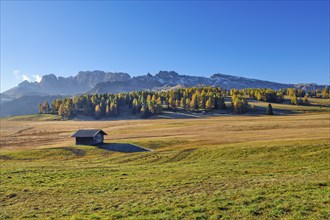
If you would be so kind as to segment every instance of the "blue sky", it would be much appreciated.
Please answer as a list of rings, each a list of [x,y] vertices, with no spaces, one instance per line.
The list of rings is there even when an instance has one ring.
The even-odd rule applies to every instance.
[[[16,1],[1,1],[1,92],[16,85],[24,79],[37,80],[43,75],[53,73],[59,76],[76,75],[79,70],[97,70],[126,72],[134,76],[149,73],[153,74],[161,70],[174,70],[181,74],[209,76],[215,73],[222,73],[287,83],[310,82],[329,84],[329,1],[221,1],[200,2],[196,1],[138,2],[78,1],[67,2],[63,1],[42,2],[38,1],[24,2]]]

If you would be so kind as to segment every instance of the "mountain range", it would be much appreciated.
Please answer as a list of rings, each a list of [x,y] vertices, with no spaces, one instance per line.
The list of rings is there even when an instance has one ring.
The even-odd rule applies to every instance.
[[[208,77],[199,76],[181,75],[174,71],[160,71],[154,75],[149,73],[145,75],[132,77],[128,73],[118,72],[108,72],[96,70],[94,71],[80,71],[76,76],[64,77],[58,77],[54,74],[44,75],[40,82],[32,82],[24,81],[17,86],[0,94],[1,101],[0,104],[0,117],[25,114],[37,112],[37,104],[33,106],[26,103],[26,99],[31,101],[43,98],[51,101],[54,97],[69,96],[86,93],[88,94],[99,93],[114,93],[135,91],[148,90],[164,90],[174,88],[182,88],[196,86],[210,86],[221,87],[227,89],[235,88],[239,89],[246,88],[270,88],[275,90],[293,87],[306,90],[313,89],[322,89],[326,85],[308,84],[287,84],[247,78],[218,73]],[[17,110],[23,101],[27,104],[24,109]],[[30,97],[24,99],[26,96]]]

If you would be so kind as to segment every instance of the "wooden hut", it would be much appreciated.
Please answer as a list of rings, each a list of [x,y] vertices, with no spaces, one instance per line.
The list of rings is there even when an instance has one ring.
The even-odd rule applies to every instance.
[[[100,130],[93,129],[91,130],[87,129],[89,130],[79,130],[73,135],[71,136],[76,138],[76,145],[93,145],[102,144],[104,139],[104,135],[107,135],[104,131]]]

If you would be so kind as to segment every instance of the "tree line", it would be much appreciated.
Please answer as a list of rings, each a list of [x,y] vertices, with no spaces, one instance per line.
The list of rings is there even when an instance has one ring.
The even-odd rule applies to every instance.
[[[44,113],[57,114],[64,117],[70,117],[81,114],[97,118],[108,117],[116,117],[125,112],[129,112],[134,115],[139,114],[143,119],[153,115],[162,114],[164,109],[178,111],[178,110],[189,111],[211,111],[214,109],[227,109],[235,113],[240,114],[247,112],[250,107],[246,98],[255,99],[259,101],[279,103],[284,102],[284,94],[289,96],[292,104],[297,104],[308,103],[308,97],[320,97],[329,98],[329,88],[325,88],[321,91],[317,90],[304,91],[299,89],[292,88],[279,90],[252,88],[238,90],[238,89],[225,90],[219,87],[193,87],[189,88],[161,91],[144,91],[113,94],[87,94],[68,97],[61,99],[56,99],[50,104],[46,101],[42,104],[38,104],[39,113]],[[224,96],[231,96],[231,101],[230,110],[225,104]]]
[[[235,94],[240,94],[259,101],[269,102],[276,103],[281,103],[284,101],[284,97],[285,95],[289,96],[291,104],[296,105],[310,104],[309,103],[309,98],[329,98],[329,87],[326,87],[321,90],[320,89],[312,90],[308,90],[306,91],[301,89],[291,88],[275,90],[270,89],[258,88],[251,88],[239,90],[233,89],[230,91],[230,95]]]
[[[124,93],[114,94],[88,94],[64,98],[65,99],[56,99],[50,104],[46,101],[38,105],[39,113],[44,113],[57,114],[64,117],[71,117],[80,114],[91,116],[96,118],[107,117],[118,117],[122,111],[128,111],[132,114],[139,114],[143,119],[163,112],[163,109],[199,111],[201,110],[210,111],[213,109],[226,109],[224,97],[227,93],[226,90],[222,90],[221,88],[207,87],[196,87],[191,88],[180,89],[165,91],[144,91]]]

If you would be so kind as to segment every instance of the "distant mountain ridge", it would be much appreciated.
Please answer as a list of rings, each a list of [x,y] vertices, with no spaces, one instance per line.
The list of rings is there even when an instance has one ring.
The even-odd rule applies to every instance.
[[[131,78],[129,74],[125,73],[116,72],[92,71],[81,71],[74,77],[58,77],[53,74],[44,75],[39,83],[37,82],[32,82],[24,81],[17,86],[2,93],[13,98],[16,98],[28,95],[73,95],[87,92],[93,88],[97,84],[101,82],[119,82],[128,80]]]
[[[97,70],[93,71],[80,71],[76,76],[64,77],[58,77],[53,74],[44,75],[39,83],[24,81],[17,86],[2,93],[5,98],[11,97],[13,99],[28,95],[31,96],[62,95],[72,95],[84,93],[114,93],[144,90],[160,90],[163,88],[167,88],[174,87],[179,85],[183,87],[202,86],[212,86],[221,87],[227,89],[235,88],[239,89],[246,88],[269,88],[277,90],[279,89],[293,87],[304,89],[304,90],[322,88],[325,86],[314,84],[286,84],[235,76],[218,73],[214,74],[210,77],[183,75],[181,75],[174,71],[160,71],[156,74],[152,75],[149,73],[145,75],[132,77],[128,73],[118,72],[107,72]]]
[[[246,88],[269,88],[277,90],[284,88],[291,88],[293,87],[306,90],[313,89],[322,89],[326,85],[308,84],[286,84],[267,81],[222,74],[220,73],[214,74],[210,77],[181,75],[174,71],[159,71],[156,75],[149,74],[132,77],[129,74],[121,72],[107,72],[97,70],[93,71],[80,71],[76,76],[64,77],[58,77],[54,74],[44,75],[39,83],[24,81],[17,86],[0,94],[0,117],[38,113],[37,104],[46,100],[50,102],[56,98],[86,93],[88,94],[101,93],[115,93],[148,90],[153,90],[157,91],[198,86],[210,86],[221,87],[227,89],[235,88],[239,89]]]

